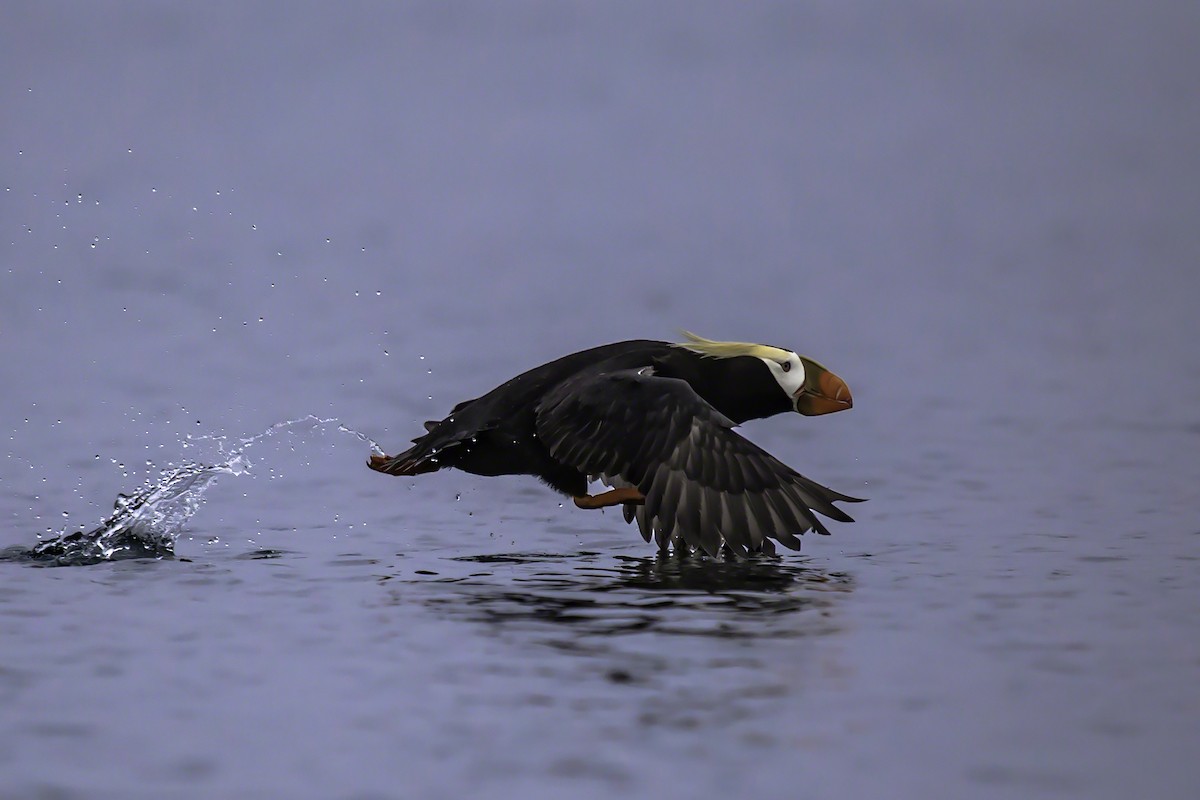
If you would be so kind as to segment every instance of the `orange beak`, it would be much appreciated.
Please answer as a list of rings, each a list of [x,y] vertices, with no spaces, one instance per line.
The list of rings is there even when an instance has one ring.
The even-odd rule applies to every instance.
[[[807,370],[809,374],[804,386],[795,396],[795,408],[797,412],[809,416],[822,415],[850,409],[853,405],[851,393],[845,381],[832,372],[814,365]]]

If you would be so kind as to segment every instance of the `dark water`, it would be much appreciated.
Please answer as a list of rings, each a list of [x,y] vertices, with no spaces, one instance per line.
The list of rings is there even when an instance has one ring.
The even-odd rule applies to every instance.
[[[330,427],[295,426],[258,441],[243,474],[215,473],[170,556],[47,570],[29,562],[0,562],[0,797],[405,797],[1193,797],[1200,737],[1200,276],[1196,4],[728,5],[589,6],[562,3],[374,8],[28,4],[7,9],[0,31],[0,515],[0,548],[30,548],[52,532],[92,528],[163,470],[220,465],[240,440],[305,415],[337,419],[394,450],[452,404],[553,356],[606,341],[692,329],[707,336],[785,344],[830,365],[855,391],[852,413],[756,422],[745,433],[816,480],[871,499],[828,539],[806,537],[803,554],[734,564],[659,558],[616,513],[580,512],[532,481],[443,474],[405,482],[366,470],[367,444]]]

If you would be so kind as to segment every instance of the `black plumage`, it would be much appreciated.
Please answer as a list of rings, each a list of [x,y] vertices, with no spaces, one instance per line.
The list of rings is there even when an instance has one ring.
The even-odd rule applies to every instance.
[[[373,457],[371,468],[394,475],[415,475],[450,467],[481,475],[532,474],[585,507],[622,504],[626,521],[636,521],[645,540],[655,539],[661,548],[696,548],[715,555],[723,545],[734,552],[773,551],[772,539],[794,550],[800,546],[796,536],[810,530],[829,534],[815,512],[845,523],[853,520],[832,502],[858,500],[808,480],[732,430],[738,423],[791,410],[814,415],[850,407],[850,395],[841,379],[813,361],[779,349],[745,345],[751,356],[723,343],[709,343],[720,357],[690,349],[699,345],[637,340],[606,345],[566,356],[521,374],[479,398],[458,404],[444,420],[426,423],[427,433],[414,440],[414,447],[394,457]],[[768,362],[794,360],[805,381],[791,397]],[[588,477],[597,476],[619,491],[587,499]]]

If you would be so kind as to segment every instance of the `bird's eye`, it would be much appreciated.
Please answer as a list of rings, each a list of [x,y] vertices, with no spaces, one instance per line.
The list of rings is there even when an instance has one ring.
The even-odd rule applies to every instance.
[[[781,364],[781,369],[785,372],[789,372],[792,366],[790,361],[786,361]]]

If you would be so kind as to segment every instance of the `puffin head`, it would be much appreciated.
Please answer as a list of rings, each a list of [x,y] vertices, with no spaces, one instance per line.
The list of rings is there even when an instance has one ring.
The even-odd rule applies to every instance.
[[[721,342],[705,339],[689,332],[682,331],[688,341],[679,346],[700,354],[718,358],[748,356],[757,358],[763,362],[782,391],[786,394],[793,409],[798,413],[808,416],[828,414],[853,408],[853,401],[849,388],[843,379],[816,361],[783,348],[740,342]]]
[[[806,416],[816,416],[850,409],[853,405],[851,393],[844,380],[818,362],[790,351],[786,351],[786,359],[763,358],[779,385],[790,397],[795,411]]]

